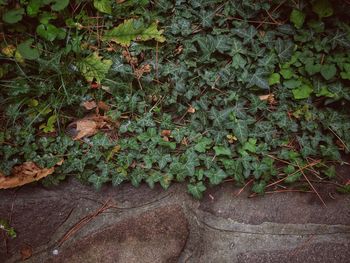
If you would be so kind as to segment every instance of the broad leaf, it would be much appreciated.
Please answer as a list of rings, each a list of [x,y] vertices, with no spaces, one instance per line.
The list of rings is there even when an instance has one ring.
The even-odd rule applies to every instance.
[[[77,63],[77,65],[80,71],[87,81],[91,82],[95,79],[97,83],[101,83],[101,82],[105,77],[109,70],[112,64],[112,61],[107,59],[103,59],[96,52],[91,55],[81,60]]]
[[[162,34],[164,30],[158,30],[155,22],[148,26],[144,25],[143,23],[138,20],[132,19],[128,19],[130,20],[125,20],[122,24],[104,33],[103,39],[109,41],[113,41],[124,46],[129,46],[131,43],[131,41],[145,41],[153,39],[159,42],[164,42],[165,38]]]

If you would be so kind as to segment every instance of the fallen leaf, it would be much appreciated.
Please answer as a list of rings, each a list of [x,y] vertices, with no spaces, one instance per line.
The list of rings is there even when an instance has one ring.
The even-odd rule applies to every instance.
[[[81,104],[86,110],[90,110],[96,108],[97,106],[96,102],[93,100],[89,101],[86,101]]]
[[[270,104],[273,105],[277,103],[276,98],[275,100],[274,94],[266,94],[268,95],[263,95],[259,96],[259,99],[263,101],[267,100],[266,101]]]
[[[29,259],[32,255],[32,247],[28,245],[24,245],[21,249],[20,252],[21,256],[21,260],[23,261]]]
[[[11,176],[4,176],[4,175],[0,173],[0,189],[5,189],[12,188],[24,185],[32,182],[37,181],[53,173],[55,169],[54,167],[48,168],[41,168],[34,163],[32,162],[26,162],[22,164],[14,167],[13,168],[11,174]]]
[[[103,116],[98,115],[96,116],[86,116],[85,118],[77,120],[69,124],[66,130],[69,135],[74,139],[72,140],[77,140],[81,139],[85,137],[89,137],[96,134],[98,130],[106,126],[107,122],[105,120],[107,119]]]
[[[99,109],[100,109],[106,112],[107,111],[111,108],[104,102],[103,101],[99,101],[97,105]]]
[[[163,130],[162,129],[161,136],[170,136],[171,134],[171,130]]]
[[[187,111],[189,113],[195,113],[196,109],[195,111],[195,107],[194,109],[192,106],[190,106]]]
[[[259,99],[263,101],[265,100],[268,100],[271,95],[272,94],[268,94],[266,95],[261,95],[260,94]]]

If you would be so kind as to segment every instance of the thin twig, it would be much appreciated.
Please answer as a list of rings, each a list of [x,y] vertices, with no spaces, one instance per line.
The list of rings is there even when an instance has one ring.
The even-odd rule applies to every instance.
[[[314,187],[304,172],[301,168],[299,164],[298,165],[298,161],[297,164],[300,169],[300,170],[304,177],[307,181],[310,186],[317,195],[322,203],[323,203],[323,204],[326,208],[327,206],[324,201],[320,195]]]
[[[235,195],[235,197],[238,197],[248,185],[252,182],[253,182],[253,179],[249,180]]]
[[[103,206],[93,213],[88,215],[83,218],[71,228],[70,229],[58,242],[57,245],[57,247],[59,247],[73,235],[77,232],[83,227],[87,224],[94,218],[108,209],[109,209],[115,206],[111,204],[110,204],[108,199],[103,205]]]

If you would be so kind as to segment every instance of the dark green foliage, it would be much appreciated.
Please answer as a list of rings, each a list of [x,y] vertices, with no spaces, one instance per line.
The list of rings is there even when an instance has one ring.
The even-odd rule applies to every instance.
[[[326,179],[335,177],[334,162],[340,161],[341,152],[350,153],[350,31],[349,4],[345,1],[316,0],[312,1],[285,1],[279,7],[280,1],[169,1],[130,0],[119,3],[107,0],[63,1],[46,1],[28,0],[16,5],[15,0],[0,4],[0,9],[5,37],[1,44],[0,89],[0,117],[2,125],[0,132],[0,171],[9,176],[13,166],[30,160],[42,167],[52,167],[63,158],[64,162],[56,170],[55,174],[43,180],[46,185],[57,184],[68,175],[72,175],[99,188],[110,181],[115,186],[127,181],[138,187],[144,181],[151,187],[158,183],[166,190],[173,181],[187,181],[189,192],[196,198],[201,198],[208,185],[216,185],[232,179],[241,187],[247,180],[254,179],[252,191],[263,194],[269,182],[286,177],[283,183],[288,184],[304,179],[299,169],[316,160],[321,160],[317,168]],[[92,100],[104,102],[109,108],[98,111],[109,118],[110,129],[104,130],[89,138],[73,141],[67,132],[68,124],[91,113],[82,107],[81,103]],[[268,10],[274,20],[266,16]]]

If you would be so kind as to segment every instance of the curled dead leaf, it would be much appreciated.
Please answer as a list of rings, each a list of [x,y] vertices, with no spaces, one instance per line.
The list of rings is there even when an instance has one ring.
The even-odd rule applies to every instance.
[[[23,261],[29,259],[32,255],[32,247],[28,245],[24,245],[21,249],[20,252],[21,256],[21,260]]]
[[[99,109],[100,109],[106,112],[107,111],[111,108],[104,102],[103,101],[99,101],[97,105]]]
[[[171,134],[171,130],[162,130],[161,132],[161,136],[170,136]]]
[[[194,107],[190,106],[187,111],[189,113],[195,113],[195,111],[196,111]]]
[[[0,173],[0,189],[5,189],[12,188],[24,185],[32,182],[37,181],[53,173],[55,169],[54,167],[48,168],[41,168],[34,163],[32,162],[26,162],[22,164],[14,167],[13,168],[11,174],[11,176],[4,176],[4,175]]]
[[[96,108],[97,106],[96,102],[93,100],[89,101],[86,101],[81,104],[86,110],[90,110]]]
[[[77,140],[81,139],[85,137],[89,137],[96,134],[98,130],[106,126],[107,122],[104,120],[106,120],[104,116],[96,115],[98,116],[88,116],[82,119],[77,120],[69,124],[66,130],[69,135],[74,139],[72,140]]]

